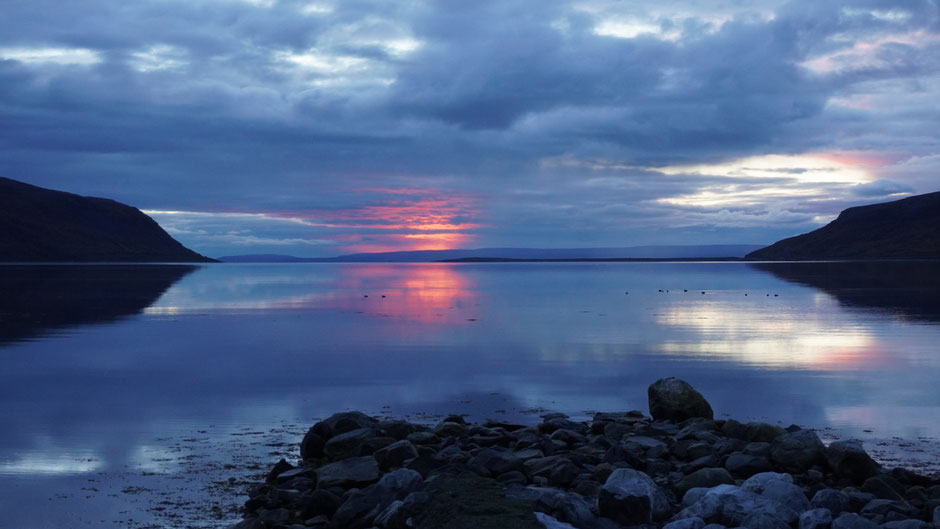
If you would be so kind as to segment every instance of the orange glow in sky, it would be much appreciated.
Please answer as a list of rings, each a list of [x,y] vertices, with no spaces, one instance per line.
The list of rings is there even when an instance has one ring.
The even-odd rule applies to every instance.
[[[465,247],[476,238],[475,231],[484,225],[473,220],[479,217],[478,197],[472,195],[427,189],[405,188],[359,188],[354,193],[374,196],[360,207],[337,210],[296,213],[318,225],[335,229],[339,232],[331,239],[344,243],[339,249],[347,253],[452,249]]]

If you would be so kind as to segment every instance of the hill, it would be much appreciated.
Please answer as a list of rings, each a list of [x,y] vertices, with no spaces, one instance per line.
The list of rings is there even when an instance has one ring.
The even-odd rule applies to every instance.
[[[213,261],[186,248],[168,234],[152,219],[135,208],[109,199],[88,197],[47,189],[0,177],[0,262],[209,262]]]
[[[746,258],[761,260],[862,260],[885,259],[940,259],[940,192],[914,196],[891,202],[855,207],[844,210],[835,220],[823,227],[805,234],[785,239],[765,248],[749,253]]]

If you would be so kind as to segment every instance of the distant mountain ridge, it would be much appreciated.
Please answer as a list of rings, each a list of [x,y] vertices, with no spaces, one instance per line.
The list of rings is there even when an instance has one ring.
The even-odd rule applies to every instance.
[[[577,248],[555,249],[531,248],[493,248],[409,251],[350,254],[327,258],[303,258],[285,255],[263,254],[228,256],[218,257],[220,261],[234,263],[243,262],[430,262],[461,259],[529,259],[533,260],[626,259],[726,258],[741,257],[763,246],[749,244],[745,245],[644,246],[617,248]]]
[[[765,248],[749,253],[746,258],[761,260],[850,260],[883,259],[940,259],[940,191],[910,197],[891,202],[848,208],[829,224],[812,232],[781,240]]]
[[[215,261],[186,248],[163,230],[154,220],[135,208],[109,199],[82,196],[38,187],[0,176],[0,262],[210,262]]]

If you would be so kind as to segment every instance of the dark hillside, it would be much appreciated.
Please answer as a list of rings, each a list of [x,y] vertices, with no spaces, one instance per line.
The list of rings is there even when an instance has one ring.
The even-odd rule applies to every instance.
[[[853,260],[876,259],[940,259],[940,191],[884,203],[855,207],[844,210],[835,220],[823,227],[811,232],[782,240],[770,246],[750,253],[746,258],[764,260]]]
[[[208,262],[212,260],[187,249],[163,230],[155,221],[137,209],[109,199],[87,197],[42,188],[0,177],[0,262]]]

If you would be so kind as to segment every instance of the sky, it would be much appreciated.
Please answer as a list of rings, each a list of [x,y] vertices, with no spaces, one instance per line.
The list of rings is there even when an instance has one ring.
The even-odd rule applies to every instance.
[[[847,207],[940,190],[940,6],[938,0],[822,1],[722,0],[586,1],[152,0],[3,0],[0,21],[0,176],[79,194],[112,198],[142,209],[188,247],[210,256],[263,253],[318,257],[370,251],[495,247],[620,247],[654,244],[763,244],[820,227]]]

